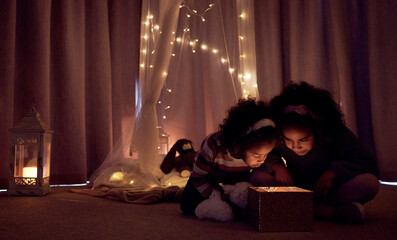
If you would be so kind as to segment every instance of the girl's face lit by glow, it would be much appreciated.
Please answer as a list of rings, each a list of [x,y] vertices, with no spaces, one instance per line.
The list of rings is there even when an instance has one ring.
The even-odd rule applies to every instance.
[[[290,149],[296,154],[300,156],[304,156],[305,155],[313,148],[314,142],[314,136],[312,131],[295,127],[286,127],[282,129],[284,141],[285,145]]]
[[[266,159],[269,152],[273,149],[275,145],[275,141],[271,141],[273,142],[264,142],[255,144],[247,149],[244,153],[244,155],[243,159],[248,166],[252,168],[256,168],[260,166]]]

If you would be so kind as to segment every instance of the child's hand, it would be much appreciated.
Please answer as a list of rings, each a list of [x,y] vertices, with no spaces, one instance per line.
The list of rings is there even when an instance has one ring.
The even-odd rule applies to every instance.
[[[334,177],[335,179],[335,174],[333,171],[329,170],[328,170],[323,173],[314,186],[314,193],[315,197],[316,197],[323,200],[326,198],[327,194],[333,183]]]
[[[275,179],[277,184],[283,186],[289,186],[293,185],[293,181],[291,176],[289,172],[285,166],[281,164],[274,164],[272,168],[273,168],[274,174]]]

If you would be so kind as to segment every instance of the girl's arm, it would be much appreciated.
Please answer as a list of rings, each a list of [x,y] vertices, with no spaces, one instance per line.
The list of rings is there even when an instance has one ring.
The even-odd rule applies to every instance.
[[[191,175],[191,179],[193,184],[203,197],[209,197],[213,190],[214,189],[211,183],[211,180],[209,176],[209,173],[213,165],[216,154],[218,147],[216,141],[213,137],[213,135],[209,135],[203,142],[196,158]]]
[[[272,167],[274,174],[275,179],[277,184],[279,185],[286,186],[291,186],[293,185],[293,181],[291,176],[284,164],[276,163],[272,165]]]
[[[282,159],[278,149],[274,148],[268,155],[265,162],[262,164],[260,168],[263,169],[270,174],[272,174],[275,178],[277,184],[286,186],[293,185],[293,181],[291,176],[288,170],[285,165],[285,163]]]

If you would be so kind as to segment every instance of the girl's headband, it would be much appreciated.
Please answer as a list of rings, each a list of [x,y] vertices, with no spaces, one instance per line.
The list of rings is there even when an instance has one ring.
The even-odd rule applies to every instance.
[[[300,115],[308,115],[313,116],[313,112],[305,105],[297,105],[299,106],[292,105],[288,105],[284,110],[284,114],[285,114],[289,113],[294,112]]]
[[[252,132],[261,129],[259,128],[268,127],[275,127],[275,123],[271,119],[265,118],[263,119],[262,119],[253,124],[247,131],[245,135],[247,135]]]

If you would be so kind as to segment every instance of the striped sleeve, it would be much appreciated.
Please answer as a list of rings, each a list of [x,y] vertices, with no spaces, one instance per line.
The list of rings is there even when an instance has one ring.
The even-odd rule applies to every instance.
[[[214,159],[219,149],[216,139],[213,138],[213,134],[204,139],[193,167],[191,178],[193,184],[196,188],[202,195],[203,197],[207,197],[211,194],[213,190],[213,186],[211,184],[211,180],[209,176],[209,173],[214,163]]]

